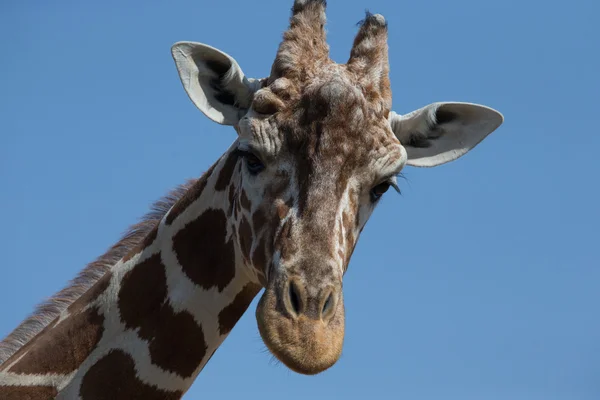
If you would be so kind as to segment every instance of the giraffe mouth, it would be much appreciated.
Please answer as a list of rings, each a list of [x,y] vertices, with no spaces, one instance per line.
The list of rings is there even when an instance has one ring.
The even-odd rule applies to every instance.
[[[269,285],[260,300],[257,308],[256,315],[259,332],[265,344],[269,350],[276,358],[293,371],[307,375],[314,375],[324,371],[333,366],[340,357],[343,345],[344,335],[344,309],[341,291],[337,292],[337,298],[327,295],[322,296],[325,300],[319,304],[321,308],[326,313],[318,316],[308,311],[306,305],[307,301],[299,294],[294,301],[294,295],[286,297],[295,290],[290,290],[290,283],[280,285]]]

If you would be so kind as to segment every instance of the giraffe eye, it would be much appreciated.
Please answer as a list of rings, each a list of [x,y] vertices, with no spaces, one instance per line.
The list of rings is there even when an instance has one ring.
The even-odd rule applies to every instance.
[[[257,156],[250,152],[245,152],[241,151],[240,154],[244,159],[245,164],[248,171],[251,175],[256,175],[264,169],[264,165]]]
[[[386,192],[387,192],[391,185],[391,183],[389,182],[384,182],[379,184],[372,188],[371,193],[371,200],[374,202],[380,199],[382,195]]]

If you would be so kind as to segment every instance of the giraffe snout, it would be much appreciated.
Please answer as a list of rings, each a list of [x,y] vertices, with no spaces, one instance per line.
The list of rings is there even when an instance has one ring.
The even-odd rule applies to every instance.
[[[290,369],[303,374],[317,374],[331,367],[339,358],[342,350],[344,338],[344,307],[341,281],[322,269],[321,274],[297,272],[289,275],[285,274],[272,277],[258,305],[256,313],[259,331],[264,342],[271,352]]]
[[[337,308],[337,304],[340,297],[340,290],[333,286],[327,286],[323,288],[315,290],[307,290],[307,287],[300,278],[291,278],[283,288],[280,296],[287,312],[293,319],[297,319],[303,316],[316,320],[320,320],[326,323],[329,322],[334,315]]]

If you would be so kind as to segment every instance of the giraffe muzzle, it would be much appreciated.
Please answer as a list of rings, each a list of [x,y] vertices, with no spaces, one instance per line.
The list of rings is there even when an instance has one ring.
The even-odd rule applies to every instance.
[[[309,375],[317,374],[333,366],[341,354],[344,337],[344,309],[341,285],[311,283],[297,277],[286,279],[276,279],[268,285],[258,305],[256,314],[259,331],[264,342],[273,355],[289,368],[296,372]]]

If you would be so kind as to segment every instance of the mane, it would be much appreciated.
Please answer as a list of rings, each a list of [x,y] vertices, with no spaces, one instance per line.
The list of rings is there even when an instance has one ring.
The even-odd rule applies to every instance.
[[[100,279],[115,264],[139,244],[157,225],[171,208],[195,183],[197,179],[193,179],[177,187],[164,197],[154,203],[148,213],[142,217],[140,221],[128,229],[117,243],[112,246],[108,251],[85,267],[67,286],[50,298],[37,306],[33,313],[29,316],[0,343],[0,365],[20,348],[33,338]]]

